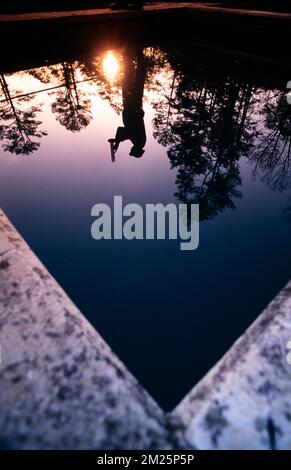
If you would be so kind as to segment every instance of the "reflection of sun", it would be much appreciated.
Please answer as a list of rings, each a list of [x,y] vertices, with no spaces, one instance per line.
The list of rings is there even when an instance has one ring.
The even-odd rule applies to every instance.
[[[119,71],[119,62],[117,58],[112,51],[108,51],[104,57],[102,63],[104,73],[107,79],[108,79],[112,81],[117,78],[116,77]]]

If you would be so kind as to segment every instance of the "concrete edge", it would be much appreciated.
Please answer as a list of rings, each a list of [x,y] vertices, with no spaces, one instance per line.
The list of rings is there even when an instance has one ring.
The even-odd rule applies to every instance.
[[[181,9],[204,14],[217,15],[223,15],[229,17],[233,16],[235,17],[239,16],[245,18],[254,18],[291,21],[291,13],[277,12],[270,11],[233,8],[214,5],[213,3],[199,3],[193,4],[188,2],[170,3],[165,2],[163,3],[154,2],[145,5],[142,12],[136,11],[120,10],[112,11],[107,8],[60,11],[38,12],[7,14],[0,14],[0,24],[11,23],[25,23],[67,21],[78,21],[82,20],[93,21],[99,19],[103,19],[106,17],[139,17],[144,14],[174,12]]]
[[[24,241],[2,211],[0,211],[0,342],[2,357],[0,368],[0,447],[7,449],[246,449],[291,449],[291,366],[286,362],[287,343],[291,338],[291,280],[287,285],[221,359],[171,413],[165,414],[131,374],[75,306]]]
[[[287,362],[287,342],[291,340],[291,280],[246,331],[234,344],[223,357],[189,393],[171,414],[171,418],[179,430],[179,434],[192,446],[203,449],[291,449],[291,366]]]
[[[111,350],[98,333],[80,312],[26,244],[1,210],[0,213],[0,336],[1,354],[0,377],[0,448],[9,449],[155,449],[179,447],[170,434],[164,413]]]

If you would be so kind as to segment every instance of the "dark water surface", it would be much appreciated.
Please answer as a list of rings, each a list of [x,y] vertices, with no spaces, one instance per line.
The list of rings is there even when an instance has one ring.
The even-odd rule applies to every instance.
[[[65,57],[63,62],[48,65],[44,60],[38,67],[0,75],[0,198],[1,206],[36,253],[89,320],[158,402],[168,409],[174,406],[184,395],[215,363],[289,279],[291,274],[291,204],[290,195],[291,173],[291,111],[287,104],[285,86],[290,76],[280,75],[275,66],[259,64],[235,56],[212,53],[210,49],[189,47],[178,43],[173,46],[97,49],[95,56]],[[91,236],[91,207],[98,202],[112,203],[114,195],[122,195],[125,202],[146,203],[193,202],[200,204],[200,245],[196,251],[180,251],[177,241],[94,241]],[[120,143],[115,163],[111,162],[108,140],[122,124],[122,111],[125,107],[132,122],[131,137],[139,149],[145,148],[141,159],[129,155],[133,144],[128,140]],[[136,112],[143,102],[146,141],[143,146],[143,117]]]

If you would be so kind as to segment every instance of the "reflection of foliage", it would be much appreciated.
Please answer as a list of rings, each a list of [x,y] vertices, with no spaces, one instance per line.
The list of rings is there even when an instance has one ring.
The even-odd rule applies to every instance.
[[[88,126],[92,118],[91,109],[91,101],[85,97],[84,93],[77,89],[77,87],[74,68],[71,63],[64,62],[66,63],[62,63],[61,73],[65,86],[65,88],[57,92],[56,100],[52,105],[52,111],[56,116],[57,120],[67,129],[73,132],[77,132]]]
[[[284,190],[290,186],[291,178],[291,107],[287,102],[285,93],[279,92],[275,92],[267,101],[264,108],[265,121],[267,132],[262,135],[258,144],[257,149],[253,157],[256,163],[254,172],[256,173],[259,168],[263,173],[263,179],[272,190]]]
[[[56,66],[42,67],[42,68],[30,70],[30,75],[44,83],[54,85],[60,89],[51,95],[56,96],[55,100],[52,104],[52,112],[56,115],[56,119],[67,129],[73,132],[77,132],[88,126],[92,118],[91,109],[91,101],[86,97],[86,93],[82,91],[78,85],[76,78],[76,73],[80,68],[80,64],[77,62],[64,62]]]
[[[233,200],[242,196],[237,189],[241,182],[237,163],[241,156],[249,152],[252,147],[255,134],[254,125],[250,117],[252,86],[248,84],[244,84],[233,78],[222,81],[213,81],[205,77],[200,80],[193,75],[189,75],[178,69],[174,79],[177,83],[175,89],[170,91],[169,98],[163,98],[155,104],[156,114],[154,121],[154,135],[160,143],[168,148],[168,154],[172,168],[178,168],[176,183],[178,189],[176,196],[184,203],[199,203],[201,219],[210,219],[226,208],[235,208]]]
[[[0,139],[4,141],[2,148],[6,151],[17,154],[31,154],[39,148],[40,144],[38,141],[32,140],[33,137],[38,139],[47,134],[46,132],[39,129],[41,122],[36,119],[36,114],[41,110],[41,105],[37,106],[31,106],[30,108],[23,110],[19,105],[26,103],[32,99],[32,97],[23,96],[16,101],[12,98],[4,75],[0,75],[0,81],[1,91],[4,99],[1,103],[0,110]]]
[[[51,66],[47,67],[39,67],[34,69],[30,69],[29,71],[29,75],[30,75],[38,80],[42,83],[46,84],[50,84],[53,76],[56,76],[56,72],[57,70],[55,66]]]
[[[195,175],[192,166],[180,167],[178,171],[176,182],[178,189],[176,195],[181,202],[189,204],[194,203],[199,203],[200,207],[201,220],[211,219],[221,211],[228,207],[234,209],[233,199],[241,196],[240,192],[235,187],[241,183],[237,166],[233,164],[226,168],[217,160],[212,168],[209,164],[208,173],[199,179],[199,170],[197,175]]]
[[[160,144],[166,147],[171,166],[176,171],[177,197],[184,203],[196,202],[200,204],[201,219],[210,219],[226,208],[235,208],[235,199],[242,196],[238,188],[241,184],[238,161],[244,156],[255,164],[254,173],[263,172],[262,179],[273,189],[284,190],[290,185],[291,177],[290,157],[291,153],[291,107],[287,105],[284,93],[278,90],[269,92],[242,78],[235,68],[221,67],[217,70],[211,61],[197,60],[197,64],[185,54],[152,47],[143,48],[144,63],[146,70],[145,95],[150,101],[155,113],[153,122],[154,136]],[[30,75],[44,83],[47,89],[56,88],[52,93],[55,98],[51,108],[56,118],[65,128],[73,132],[79,131],[87,126],[92,118],[89,88],[96,87],[97,94],[118,113],[122,111],[122,87],[126,78],[126,64],[134,65],[136,48],[112,52],[119,65],[113,75],[107,77],[104,65],[104,53],[83,61],[65,62],[56,65],[30,70]],[[30,139],[34,136],[39,138],[46,133],[38,130],[40,123],[35,117],[40,108],[35,106],[24,111],[20,107],[16,109],[3,76],[0,83],[6,100],[0,111],[0,137],[7,141],[4,148],[15,153],[32,153],[40,144]],[[24,103],[31,98],[21,96],[16,103]],[[88,81],[87,87],[79,82]]]
[[[235,73],[225,75],[220,71],[213,74],[212,65],[207,64],[206,71],[200,63],[198,68],[182,56],[167,53],[167,59],[172,68],[172,84],[160,94],[160,99],[153,104],[156,111],[154,122],[154,135],[163,146],[167,147],[172,168],[177,168],[176,184],[177,188],[176,196],[184,203],[196,202],[200,204],[201,219],[210,219],[225,208],[235,208],[234,199],[242,196],[237,188],[241,183],[238,164],[242,156],[256,163],[255,173],[258,169],[263,170],[263,180],[273,189],[283,190],[289,186],[291,181],[291,107],[286,104],[285,92],[277,90],[269,93],[255,86]],[[262,116],[265,120],[265,129],[262,125]]]
[[[167,82],[170,76],[171,83],[173,79],[173,72],[165,54],[161,49],[152,47],[148,47],[143,50],[145,67],[147,72],[146,75],[145,89],[146,93],[145,99],[149,94],[151,101],[166,89],[167,87]]]

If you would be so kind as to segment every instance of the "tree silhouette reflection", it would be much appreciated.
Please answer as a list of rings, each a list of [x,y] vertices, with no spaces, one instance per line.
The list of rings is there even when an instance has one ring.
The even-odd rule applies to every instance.
[[[57,66],[51,66],[30,71],[31,75],[43,83],[48,84],[53,84],[58,87],[57,91],[54,91],[50,94],[55,97],[55,100],[51,106],[52,111],[55,115],[58,122],[68,130],[72,132],[78,132],[87,127],[92,119],[91,105],[91,101],[85,92],[78,85],[76,77],[76,72],[80,67],[78,62],[63,62]]]
[[[171,98],[170,103],[166,101],[156,104],[156,115],[154,119],[154,135],[162,145],[167,147],[167,153],[171,163],[171,167],[178,169],[176,182],[178,191],[176,195],[182,203],[199,203],[201,220],[210,219],[226,208],[235,209],[234,199],[242,197],[239,188],[241,181],[238,164],[239,159],[251,149],[254,137],[253,133],[247,132],[246,128],[250,120],[250,112],[249,108],[252,91],[252,86],[248,84],[243,84],[234,79],[229,79],[226,87],[224,83],[184,75],[179,72],[175,91]]]
[[[56,116],[56,120],[68,130],[74,132],[78,132],[89,125],[92,118],[91,107],[91,100],[87,98],[84,92],[78,90],[76,82],[75,71],[71,62],[65,62],[61,64],[60,74],[65,86],[57,92],[55,101],[52,105],[52,111]]]
[[[10,92],[5,75],[1,74],[0,77],[1,97],[0,110],[0,140],[3,142],[2,147],[5,151],[19,155],[21,154],[26,155],[31,154],[39,148],[40,144],[39,140],[36,140],[47,134],[46,131],[40,129],[41,121],[37,120],[36,116],[41,110],[41,105],[35,106],[31,106],[23,110],[21,106],[24,103],[28,103],[33,97],[32,95],[20,97],[16,100],[13,99]]]
[[[291,153],[291,106],[287,104],[285,91],[271,86],[261,86],[258,80],[248,78],[230,62],[224,67],[216,67],[209,58],[198,57],[194,64],[186,52],[170,48],[127,46],[115,51],[106,51],[79,61],[64,61],[58,64],[29,70],[28,74],[46,85],[46,89],[52,98],[51,110],[58,122],[71,132],[79,132],[87,127],[92,119],[92,96],[97,94],[101,99],[106,100],[115,112],[122,115],[123,125],[118,128],[115,137],[115,151],[123,140],[129,139],[132,143],[131,155],[142,156],[146,140],[143,105],[147,99],[155,112],[152,124],[154,138],[166,148],[171,167],[177,171],[175,196],[184,204],[199,203],[201,220],[208,220],[227,209],[235,209],[237,199],[242,197],[241,190],[240,162],[243,157],[253,165],[253,175],[262,179],[272,190],[282,191],[290,187],[291,177],[290,163]],[[0,138],[4,150],[16,154],[30,154],[39,148],[41,137],[47,133],[40,129],[41,122],[36,119],[42,105],[25,107],[38,91],[16,97],[11,96],[5,75],[0,75],[0,89],[2,97],[0,104]]]
[[[282,191],[290,187],[291,181],[291,107],[287,102],[285,93],[279,92],[275,92],[273,96],[269,97],[263,109],[266,128],[266,132],[260,139],[256,150],[252,158],[255,163],[254,174],[256,175],[260,169],[262,176],[262,180],[273,190],[277,190]]]

